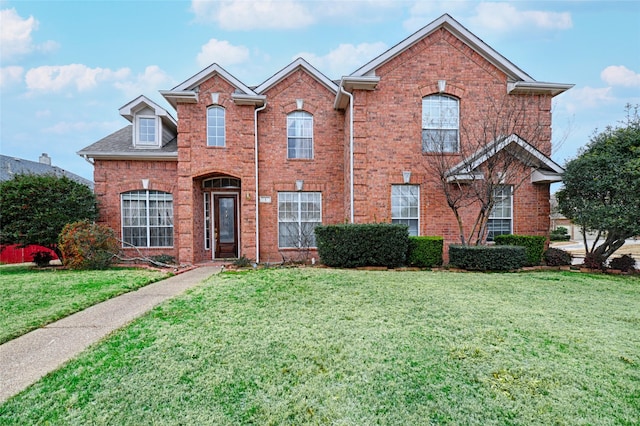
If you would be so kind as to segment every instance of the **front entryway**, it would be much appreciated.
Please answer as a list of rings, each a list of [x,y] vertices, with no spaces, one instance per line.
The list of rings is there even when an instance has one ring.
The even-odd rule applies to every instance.
[[[214,231],[214,236],[215,258],[238,258],[238,216],[237,212],[238,194],[213,194],[213,205],[214,219],[213,223]]]

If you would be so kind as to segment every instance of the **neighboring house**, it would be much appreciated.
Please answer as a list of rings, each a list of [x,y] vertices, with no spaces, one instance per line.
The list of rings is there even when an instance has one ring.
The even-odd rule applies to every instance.
[[[126,247],[131,245],[148,254],[174,254],[183,264],[244,256],[265,263],[293,257],[302,249],[315,247],[313,228],[318,224],[381,222],[407,223],[413,235],[441,235],[448,244],[459,241],[457,223],[436,183],[425,171],[425,162],[432,161],[434,147],[423,141],[423,134],[437,132],[447,138],[441,149],[459,158],[459,144],[465,144],[459,128],[474,125],[474,114],[489,97],[532,96],[545,124],[539,131],[543,142],[535,149],[515,135],[494,144],[500,150],[516,151],[533,167],[531,177],[513,193],[506,181],[490,221],[490,232],[547,235],[550,226],[549,185],[560,180],[563,169],[551,160],[551,99],[573,85],[537,82],[482,41],[446,14],[339,81],[331,80],[299,58],[256,87],[246,85],[215,63],[172,89],[160,92],[177,113],[176,117],[143,95],[122,107],[120,112],[131,124],[85,148],[77,153],[94,162],[95,191],[100,203],[101,221],[118,231]],[[452,178],[464,180],[464,175],[477,174],[488,155],[481,153],[473,158],[474,170],[451,169]],[[434,125],[428,114],[442,116],[445,109],[449,114],[445,124]]]
[[[0,155],[0,181],[12,180],[14,176],[22,174],[43,175],[54,175],[60,177],[65,176],[70,179],[87,186],[93,190],[93,182],[51,164],[51,159],[46,153],[42,153],[38,162],[2,155]],[[21,247],[18,245],[2,245],[0,248],[0,263],[16,263],[31,262],[35,253],[41,251],[47,251],[52,255],[53,259],[58,259],[54,251],[42,246],[36,245],[30,245],[26,247]]]

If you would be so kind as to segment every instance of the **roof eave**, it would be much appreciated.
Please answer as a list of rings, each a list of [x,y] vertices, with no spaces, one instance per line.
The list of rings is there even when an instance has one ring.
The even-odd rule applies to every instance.
[[[178,160],[178,152],[103,152],[77,151],[77,155],[86,158],[90,158],[100,160],[127,160],[131,159],[142,160],[165,161]]]
[[[515,82],[509,82],[507,85],[507,94],[547,94],[554,97],[574,87],[574,84],[551,83],[545,82],[532,82],[519,81]]]
[[[262,107],[266,102],[266,95],[249,95],[237,93],[232,93],[231,97],[234,103],[241,106],[245,105],[249,105],[257,107]]]
[[[343,76],[338,87],[342,88],[346,91],[351,93],[355,90],[366,90],[371,91],[376,89],[381,77],[377,76]],[[334,108],[339,110],[345,108],[348,104],[348,97],[342,93],[342,90],[338,90],[336,94],[336,98],[334,102]]]
[[[194,91],[178,91],[166,90],[162,90],[158,92],[177,110],[177,103],[198,103],[198,93]]]

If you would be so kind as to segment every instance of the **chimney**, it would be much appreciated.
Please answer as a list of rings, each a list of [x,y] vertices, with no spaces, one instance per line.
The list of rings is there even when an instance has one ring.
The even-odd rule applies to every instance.
[[[51,164],[51,159],[48,155],[47,153],[42,153],[42,154],[39,158],[39,162],[50,166]]]

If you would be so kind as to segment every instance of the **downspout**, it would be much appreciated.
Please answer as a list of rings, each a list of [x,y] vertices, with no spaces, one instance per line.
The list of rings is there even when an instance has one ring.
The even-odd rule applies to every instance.
[[[345,90],[341,84],[340,88],[340,92],[345,95],[349,97],[349,115],[350,119],[349,142],[350,168],[350,223],[354,224],[354,167],[353,126],[354,121],[353,114],[353,95]]]
[[[258,113],[266,108],[267,104],[265,100],[265,104],[261,107],[254,109],[254,139],[255,161],[255,211],[256,217],[255,221],[256,225],[256,263],[259,263],[259,195],[259,187],[258,146]]]

